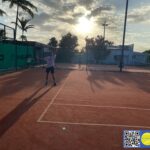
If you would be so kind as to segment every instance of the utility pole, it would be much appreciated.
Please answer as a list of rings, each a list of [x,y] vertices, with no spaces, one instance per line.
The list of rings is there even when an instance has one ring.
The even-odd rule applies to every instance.
[[[85,49],[86,53],[85,57],[86,55],[86,72],[88,68],[88,35],[85,39],[86,43]]]
[[[88,51],[87,40],[86,43],[86,72],[88,69]]]
[[[106,20],[102,25],[104,28],[104,32],[103,33],[104,35],[103,36],[105,41],[105,34],[106,26],[110,25],[106,23]]]
[[[120,64],[120,71],[121,73],[123,68],[124,62],[124,53],[125,41],[126,27],[127,22],[128,8],[128,1],[130,0],[126,0],[126,6],[125,13],[124,26],[123,38],[122,45],[121,57]]]

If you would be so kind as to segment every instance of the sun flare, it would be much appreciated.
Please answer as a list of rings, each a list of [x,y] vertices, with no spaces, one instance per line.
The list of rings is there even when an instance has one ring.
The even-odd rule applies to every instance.
[[[76,27],[77,31],[81,33],[90,33],[92,30],[93,24],[92,20],[89,19],[85,17],[81,17],[80,19],[79,17],[78,23]]]

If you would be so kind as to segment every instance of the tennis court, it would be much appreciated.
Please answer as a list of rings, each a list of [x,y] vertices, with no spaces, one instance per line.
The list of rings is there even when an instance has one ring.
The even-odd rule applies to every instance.
[[[56,76],[58,85],[56,87],[44,86],[44,76],[45,76],[43,68],[34,68],[18,72],[0,76],[0,145],[0,149],[5,150],[53,150],[102,150],[119,150],[123,149],[123,141],[122,143],[123,130],[130,129],[134,130],[141,129],[150,129],[150,122],[149,118],[150,114],[150,70],[145,68],[126,68],[124,73],[118,72],[117,68],[110,66],[89,66],[81,65],[80,67],[77,65],[59,65],[56,71]]]

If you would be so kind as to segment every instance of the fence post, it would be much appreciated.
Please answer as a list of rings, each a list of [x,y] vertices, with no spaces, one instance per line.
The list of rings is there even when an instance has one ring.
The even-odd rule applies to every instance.
[[[18,57],[17,50],[17,41],[15,39],[15,69],[17,72],[18,68],[18,61],[17,58],[18,60],[17,55]]]

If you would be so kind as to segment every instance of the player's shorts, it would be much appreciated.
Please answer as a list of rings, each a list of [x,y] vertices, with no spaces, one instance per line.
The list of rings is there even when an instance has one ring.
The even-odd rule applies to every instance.
[[[52,72],[51,73],[53,74],[55,69],[54,68],[53,66],[51,67],[46,68],[46,73]]]

